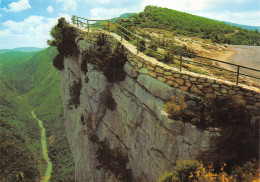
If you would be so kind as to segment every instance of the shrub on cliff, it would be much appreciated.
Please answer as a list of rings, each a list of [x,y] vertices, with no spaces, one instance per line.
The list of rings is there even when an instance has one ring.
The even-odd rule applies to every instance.
[[[48,45],[53,46],[57,48],[59,52],[59,56],[58,54],[53,61],[53,65],[59,70],[60,70],[64,69],[63,62],[63,57],[66,56],[71,56],[75,53],[77,52],[77,46],[75,42],[76,34],[75,29],[71,26],[69,24],[65,19],[63,17],[58,20],[58,24],[51,28],[50,34],[53,39],[47,41]]]
[[[171,172],[167,172],[158,179],[158,182],[186,182],[198,180],[196,176],[190,177],[190,175],[194,173],[200,168],[201,164],[201,163],[195,160],[185,160],[181,161],[178,161]]]
[[[172,100],[167,102],[166,103],[164,106],[164,111],[168,114],[170,115],[168,116],[174,119],[179,119],[181,115],[182,111],[183,113],[187,107],[187,103],[186,105],[184,96],[182,96],[178,99],[177,99],[173,96],[172,95]]]
[[[102,71],[110,83],[114,83],[118,81],[123,81],[125,77],[125,74],[123,68],[124,65],[127,60],[125,56],[124,57],[123,47],[118,44],[114,44],[112,47],[107,41],[105,35],[101,34],[97,41],[98,49],[84,52],[83,57],[83,61],[85,61],[93,64],[97,70]]]
[[[259,170],[258,168],[257,161],[250,161],[241,166],[237,166],[229,175],[225,171],[226,164],[224,163],[219,170],[214,169],[212,164],[208,166],[203,165],[202,163],[196,160],[181,160],[176,162],[176,164],[171,172],[165,172],[162,176],[161,175],[157,181],[158,182],[211,182],[228,181],[233,182],[252,181],[258,177]]]

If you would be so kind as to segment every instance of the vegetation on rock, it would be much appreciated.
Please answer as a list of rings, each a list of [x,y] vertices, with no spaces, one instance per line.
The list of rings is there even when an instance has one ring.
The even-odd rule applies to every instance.
[[[195,160],[191,161],[192,160],[180,160],[182,161],[178,161],[171,172],[167,172],[158,178],[157,182],[221,182],[226,181],[235,182],[252,181],[258,178],[259,169],[257,163],[258,165],[257,161],[254,160],[247,162],[241,167],[235,166],[237,167],[233,168],[231,173],[229,174],[225,172],[225,168],[226,166],[225,162],[219,169],[214,169],[212,164],[207,166],[204,165],[200,162]]]
[[[50,35],[51,35],[53,39],[47,41],[48,45],[56,47],[59,53],[53,60],[53,65],[59,70],[63,70],[64,68],[63,61],[64,57],[71,56],[75,54],[78,50],[77,51],[77,46],[75,42],[76,34],[75,30],[74,28],[70,26],[68,22],[66,22],[65,17],[64,19],[63,17],[58,20],[58,24],[54,26],[51,30]]]
[[[118,81],[123,81],[125,77],[125,72],[124,74],[123,67],[124,65],[127,60],[123,52],[123,47],[117,44],[110,47],[111,44],[107,41],[106,37],[102,34],[98,39],[97,43],[98,47],[96,50],[94,50],[86,51],[83,55],[83,61],[85,61],[93,64],[97,70],[102,71],[106,77],[108,81],[109,82],[114,83]]]

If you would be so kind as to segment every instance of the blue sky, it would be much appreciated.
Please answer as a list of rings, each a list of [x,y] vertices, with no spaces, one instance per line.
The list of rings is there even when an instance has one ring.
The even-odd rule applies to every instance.
[[[260,0],[130,0],[51,0],[0,0],[0,49],[20,47],[47,47],[46,40],[50,39],[49,32],[52,26],[56,24],[59,17],[63,16],[69,19],[72,14],[75,14],[82,17],[90,18],[103,19],[115,17],[128,12],[141,12],[146,5],[156,5],[161,7],[165,7],[193,14],[219,20],[227,21],[235,23],[256,26],[260,26]]]

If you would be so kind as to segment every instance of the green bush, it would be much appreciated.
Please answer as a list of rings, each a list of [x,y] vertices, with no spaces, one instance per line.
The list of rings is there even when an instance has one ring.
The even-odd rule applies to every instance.
[[[186,182],[193,181],[197,179],[196,176],[192,177],[189,176],[194,173],[200,168],[201,164],[201,163],[195,160],[181,160],[183,161],[178,161],[171,172],[167,172],[158,179],[157,182]]]
[[[63,17],[58,20],[58,24],[51,28],[50,34],[53,39],[47,41],[48,45],[56,47],[60,55],[57,55],[53,61],[53,64],[58,70],[62,70],[64,68],[63,64],[63,57],[66,56],[71,56],[78,52],[76,43],[75,42],[76,34],[75,30],[72,26],[71,27],[67,21]]]
[[[182,113],[185,112],[185,111],[187,107],[187,103],[186,105],[184,96],[182,96],[178,99],[177,99],[173,96],[172,95],[172,100],[165,103],[164,107],[164,111],[168,114],[169,114],[170,117],[174,119],[179,119]]]

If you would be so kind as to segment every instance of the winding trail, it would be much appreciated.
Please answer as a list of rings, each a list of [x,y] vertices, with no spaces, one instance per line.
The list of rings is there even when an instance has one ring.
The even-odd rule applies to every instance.
[[[42,150],[44,158],[47,163],[47,169],[44,176],[42,181],[44,182],[48,182],[51,176],[52,168],[53,167],[52,162],[51,163],[49,156],[48,158],[48,154],[46,140],[45,128],[43,126],[42,121],[37,118],[33,110],[31,113],[34,119],[38,121],[38,124],[42,131],[41,134],[41,138]]]

